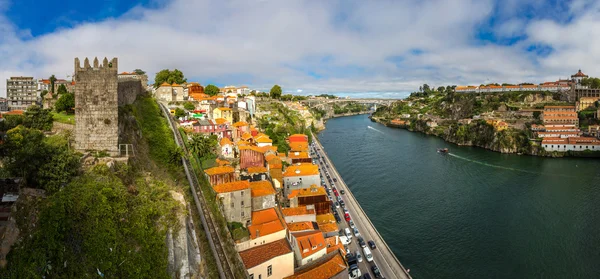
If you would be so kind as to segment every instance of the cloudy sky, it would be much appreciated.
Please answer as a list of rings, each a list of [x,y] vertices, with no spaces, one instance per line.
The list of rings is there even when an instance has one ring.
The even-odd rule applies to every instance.
[[[241,1],[167,0],[134,1],[114,0],[92,1],[70,0],[0,0],[0,79],[18,75],[46,78],[52,74],[62,79],[73,73],[73,57],[119,57],[119,72],[140,68],[148,72],[151,80],[157,71],[165,68],[182,70],[189,80],[220,85],[248,85],[253,88],[268,89],[275,83],[280,84],[286,92],[319,93],[364,93],[385,97],[418,90],[419,85],[478,84],[492,82],[539,82],[566,77],[580,69],[592,76],[600,76],[600,1],[590,0],[400,0],[394,1],[296,0],[245,0]],[[5,97],[5,82],[0,82],[0,95]]]

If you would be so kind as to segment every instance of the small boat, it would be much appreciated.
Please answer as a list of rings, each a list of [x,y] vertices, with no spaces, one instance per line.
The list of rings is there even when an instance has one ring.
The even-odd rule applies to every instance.
[[[445,148],[441,149],[443,148],[438,148],[437,151],[439,153],[445,154],[449,152],[448,148]]]

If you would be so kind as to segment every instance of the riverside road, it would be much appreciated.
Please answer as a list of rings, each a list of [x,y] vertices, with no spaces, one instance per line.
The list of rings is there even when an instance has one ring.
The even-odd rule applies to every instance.
[[[370,267],[377,265],[383,278],[411,278],[411,277],[392,252],[360,206],[326,154],[320,142],[315,138],[316,145],[312,147],[312,152],[319,155],[323,160],[323,164],[319,164],[320,170],[324,177],[327,172],[332,180],[337,178],[337,182],[330,183],[326,178],[325,183],[328,188],[336,187],[338,191],[344,190],[345,194],[340,194],[345,204],[345,208],[348,209],[350,217],[366,243],[371,239],[375,242],[377,249],[370,249],[374,259],[370,264],[366,259],[356,237],[352,237],[352,242],[348,245],[349,251],[355,255],[358,250],[362,255],[364,260],[358,264],[362,274],[369,273],[373,279],[375,277]],[[342,208],[338,208],[338,213],[342,220],[339,225],[339,229],[349,228],[348,224],[344,219],[344,213]]]

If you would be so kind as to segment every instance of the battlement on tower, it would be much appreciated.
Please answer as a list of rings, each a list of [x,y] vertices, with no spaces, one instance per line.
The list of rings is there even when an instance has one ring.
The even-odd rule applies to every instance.
[[[106,151],[113,155],[118,154],[118,62],[117,58],[113,58],[110,62],[105,58],[100,66],[98,58],[94,58],[93,65],[90,65],[89,59],[85,57],[83,67],[77,57],[74,62],[75,98],[75,128],[74,132],[75,140],[75,148],[82,151],[94,150],[97,151]]]
[[[90,63],[88,58],[86,57],[82,68],[79,58],[75,58],[74,63],[75,74],[81,71],[87,71],[92,70],[97,71],[118,72],[118,59],[113,57],[110,61],[105,57],[103,60],[101,65],[97,57],[94,58],[93,63],[93,67]]]

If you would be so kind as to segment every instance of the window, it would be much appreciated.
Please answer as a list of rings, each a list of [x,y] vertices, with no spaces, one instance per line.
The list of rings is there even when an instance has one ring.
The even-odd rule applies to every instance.
[[[263,275],[259,274],[258,279],[261,279],[261,276]]]
[[[272,274],[272,265],[269,265],[267,269],[267,276],[271,276]]]
[[[241,211],[241,217],[244,217],[244,211]]]
[[[232,201],[231,203],[231,207],[233,208],[234,207],[234,203]]]
[[[249,277],[249,279],[254,279],[254,274],[250,274]]]
[[[244,196],[244,191],[241,191],[241,196]]]
[[[241,201],[241,206],[244,206],[244,201]]]

